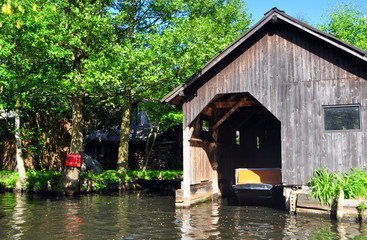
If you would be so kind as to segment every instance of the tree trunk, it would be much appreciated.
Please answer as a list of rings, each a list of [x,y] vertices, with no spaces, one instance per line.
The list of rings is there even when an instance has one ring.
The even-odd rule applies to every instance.
[[[71,154],[82,154],[83,150],[83,118],[82,107],[83,109],[82,99],[79,97],[74,97],[72,100],[72,127],[71,140],[69,152]],[[76,167],[66,167],[62,174],[61,178],[60,183],[64,190],[64,193],[71,195],[79,190],[79,181],[80,169]]]
[[[129,146],[130,121],[131,107],[131,99],[127,96],[124,101],[123,112],[121,124],[120,129],[120,142],[118,151],[117,170],[119,171],[121,170],[128,169]]]
[[[145,171],[146,171],[147,167],[149,163],[149,160],[153,150],[157,137],[159,130],[159,125],[155,128],[156,127],[152,127],[148,136],[147,139],[145,151],[145,161],[142,170]],[[153,137],[151,141],[150,138],[152,137],[153,134]]]
[[[24,163],[24,161],[22,157],[22,145],[20,133],[20,120],[19,111],[17,110],[15,114],[15,132],[16,152],[16,157],[17,167],[19,175],[19,179],[16,185],[16,189],[20,191],[23,190],[23,186],[25,183],[26,177],[26,173]]]

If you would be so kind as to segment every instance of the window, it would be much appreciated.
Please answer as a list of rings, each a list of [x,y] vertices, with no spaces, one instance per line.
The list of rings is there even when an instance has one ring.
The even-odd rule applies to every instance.
[[[235,135],[236,145],[240,145],[241,144],[241,140],[240,131],[236,130],[235,133]]]
[[[207,120],[203,119],[202,122],[201,126],[201,130],[204,132],[209,132],[210,130],[210,122]]]
[[[360,123],[360,106],[356,105],[354,106],[325,106],[324,109],[324,126],[325,130],[331,131],[350,130],[358,130],[361,128]]]
[[[201,119],[201,128],[200,135],[201,139],[210,140],[212,139],[211,134],[211,123],[209,119],[205,118],[206,119]]]

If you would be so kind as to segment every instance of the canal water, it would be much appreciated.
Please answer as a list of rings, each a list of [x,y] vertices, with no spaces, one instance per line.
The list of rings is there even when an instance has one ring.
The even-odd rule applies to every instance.
[[[203,203],[187,209],[175,208],[174,203],[174,197],[144,194],[83,195],[75,197],[47,197],[36,195],[20,195],[8,193],[0,195],[0,239],[19,239],[34,240],[61,239],[67,240],[92,239],[367,239],[367,227],[355,222],[339,223],[326,217],[316,216],[292,215],[280,210],[265,207],[245,206],[228,206],[226,201]]]

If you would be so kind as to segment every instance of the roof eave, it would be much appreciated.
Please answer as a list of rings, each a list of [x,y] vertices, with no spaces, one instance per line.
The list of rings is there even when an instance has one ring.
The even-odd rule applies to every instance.
[[[183,93],[186,87],[186,86],[185,82],[184,84],[181,84],[168,94],[163,98],[162,97],[161,102],[171,103],[171,104],[175,105],[179,105],[180,100],[175,100],[175,98],[177,98],[179,96],[183,97]]]
[[[203,68],[188,79],[185,83],[180,85],[164,97],[161,101],[164,102],[170,103],[175,105],[179,105],[178,104],[174,104],[172,101],[177,97],[188,87],[209,70],[216,64],[226,56],[234,49],[237,47],[250,37],[259,29],[271,19],[270,15],[268,16],[265,15],[262,19],[253,26],[241,36],[233,42],[227,47],[222,51],[215,56],[205,64]]]
[[[229,54],[235,49],[248,39],[266,24],[270,21],[276,21],[278,18],[296,27],[305,31],[310,34],[331,44],[338,48],[343,50],[353,55],[362,60],[367,61],[367,52],[360,49],[337,38],[305,23],[286,14],[282,11],[281,11],[276,8],[272,8],[269,12],[265,13],[263,18],[259,21],[241,36],[233,42],[226,48],[206,63],[202,69],[196,73],[191,77],[183,84],[179,86],[162,99],[162,101],[170,103],[176,105],[182,104],[182,96],[185,90],[203,75]],[[179,95],[181,97],[178,99]]]

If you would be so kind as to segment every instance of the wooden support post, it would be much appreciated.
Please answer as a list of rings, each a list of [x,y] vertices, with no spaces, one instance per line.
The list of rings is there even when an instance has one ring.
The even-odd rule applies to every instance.
[[[340,189],[339,194],[337,201],[336,212],[336,217],[338,221],[341,221],[343,219],[344,211],[343,213],[344,199],[344,193],[342,189]]]
[[[298,194],[294,191],[293,190],[290,194],[290,200],[289,198],[290,204],[290,213],[295,213],[296,211],[297,195]]]
[[[183,130],[183,181],[181,185],[181,198],[180,202],[176,201],[176,205],[186,207],[190,206],[190,193],[191,173],[191,169],[190,148],[190,143],[189,141],[193,133],[193,128],[189,126],[185,126],[187,127]]]

